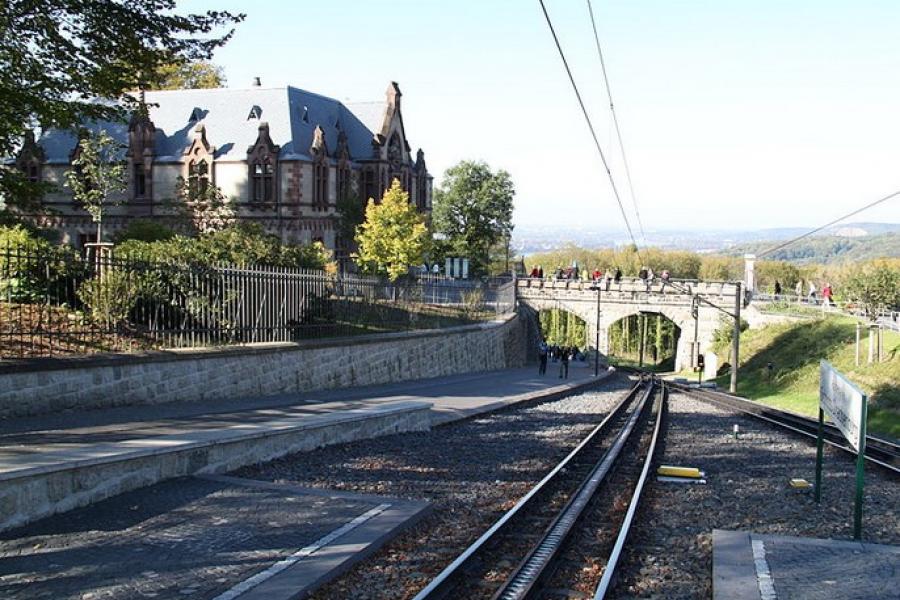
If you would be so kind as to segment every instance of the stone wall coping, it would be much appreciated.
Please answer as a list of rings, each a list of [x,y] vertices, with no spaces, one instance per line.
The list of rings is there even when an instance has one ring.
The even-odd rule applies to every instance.
[[[291,432],[315,429],[346,423],[351,423],[394,414],[430,411],[434,405],[430,402],[409,400],[393,402],[321,414],[314,414],[286,419],[260,423],[252,426],[254,430],[247,430],[248,424],[231,428],[207,430],[193,430],[188,432],[154,437],[147,440],[129,440],[134,443],[150,441],[158,445],[104,455],[97,455],[100,450],[96,445],[83,449],[87,458],[78,458],[79,450],[58,452],[59,455],[70,454],[74,458],[62,458],[59,462],[32,467],[14,468],[0,473],[0,482],[10,481],[87,467],[133,460],[141,458],[230,443],[276,436]],[[186,437],[192,437],[194,441],[180,441]],[[109,444],[111,450],[115,446],[123,443]]]
[[[125,366],[130,366],[139,364],[173,362],[188,359],[212,359],[252,355],[261,355],[324,348],[381,343],[482,331],[502,326],[517,317],[515,312],[485,322],[439,329],[417,330],[305,340],[296,342],[278,342],[260,343],[232,346],[165,350],[136,353],[102,353],[72,357],[0,360],[0,375],[73,369]]]

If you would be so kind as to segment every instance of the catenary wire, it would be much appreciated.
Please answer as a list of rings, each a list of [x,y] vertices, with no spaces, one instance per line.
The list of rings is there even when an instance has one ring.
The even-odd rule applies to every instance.
[[[608,177],[628,233],[641,261],[643,262],[640,250],[636,241],[621,198],[605,155],[599,142],[596,132],[573,75],[543,0],[539,0],[542,10],[576,97]]]
[[[791,245],[816,233],[873,207],[886,201],[900,196],[900,189],[851,212],[803,234],[765,250],[758,255],[759,259]]]
[[[631,199],[642,240],[646,246],[647,242],[634,189],[633,182],[627,157],[620,127],[615,109],[609,81],[600,42],[591,0],[587,0],[587,4],[600,64],[608,97],[610,110],[617,137],[630,194]]]

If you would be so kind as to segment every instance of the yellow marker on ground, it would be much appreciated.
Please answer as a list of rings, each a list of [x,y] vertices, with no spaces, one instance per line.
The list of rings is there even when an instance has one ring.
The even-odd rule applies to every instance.
[[[810,483],[806,480],[801,478],[792,478],[790,481],[790,487],[798,489],[804,489],[812,487]]]
[[[657,471],[658,475],[699,479],[703,476],[702,472],[699,469],[691,467],[667,466],[664,465],[659,467]]]

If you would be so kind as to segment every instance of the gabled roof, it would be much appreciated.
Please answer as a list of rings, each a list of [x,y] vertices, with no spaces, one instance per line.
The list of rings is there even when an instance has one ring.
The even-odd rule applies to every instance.
[[[220,88],[145,92],[149,115],[156,129],[155,160],[161,162],[181,160],[183,152],[191,145],[196,127],[200,122],[205,126],[207,137],[216,150],[215,160],[245,160],[248,147],[256,142],[260,122],[267,121],[272,141],[281,147],[279,159],[311,159],[309,151],[316,126],[321,126],[328,149],[338,148],[338,130],[345,133],[351,158],[355,160],[371,158],[374,135],[380,132],[386,106],[384,102],[350,104],[360,109],[358,114],[337,100],[292,87],[267,88],[253,87],[245,89]],[[47,130],[38,143],[43,147],[49,163],[67,163],[77,138],[73,131]],[[106,129],[113,137],[125,145],[128,141],[128,126],[123,123],[92,123],[85,128],[92,130]],[[258,112],[258,118],[251,118],[251,112]]]

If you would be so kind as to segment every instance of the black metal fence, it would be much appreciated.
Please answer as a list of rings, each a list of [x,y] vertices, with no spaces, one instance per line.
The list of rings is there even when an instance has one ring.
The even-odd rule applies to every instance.
[[[374,278],[331,274],[317,270],[236,265],[190,266],[133,259],[104,254],[86,259],[58,249],[40,251],[23,248],[0,249],[0,359],[175,348],[188,348],[272,342],[406,330],[441,328],[485,320],[515,310],[515,287],[511,280],[463,281],[431,277],[388,282]]]

